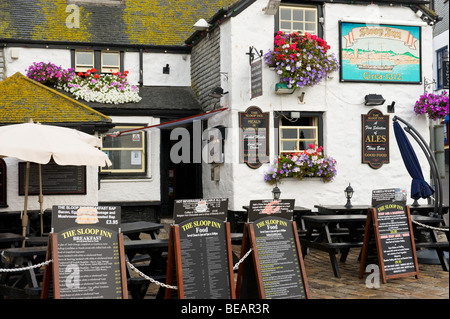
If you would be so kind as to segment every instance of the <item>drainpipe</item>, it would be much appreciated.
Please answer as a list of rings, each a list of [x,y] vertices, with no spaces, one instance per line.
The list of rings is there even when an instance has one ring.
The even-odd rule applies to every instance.
[[[143,49],[139,49],[139,86],[142,87],[143,85]]]

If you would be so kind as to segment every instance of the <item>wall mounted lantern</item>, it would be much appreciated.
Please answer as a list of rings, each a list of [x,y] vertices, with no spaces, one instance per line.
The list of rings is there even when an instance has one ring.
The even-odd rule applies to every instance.
[[[211,25],[204,19],[199,19],[193,26],[193,28],[198,31],[203,31],[208,30]]]
[[[365,96],[365,105],[368,106],[375,106],[384,104],[385,100],[382,95],[374,94],[369,94]]]
[[[217,87],[213,89],[209,95],[211,97],[215,98],[219,98],[223,97],[223,95],[230,93],[228,92],[224,92],[224,91],[221,87]]]
[[[272,191],[274,201],[275,200],[279,200],[280,198],[281,193],[280,189],[276,186],[275,186]]]

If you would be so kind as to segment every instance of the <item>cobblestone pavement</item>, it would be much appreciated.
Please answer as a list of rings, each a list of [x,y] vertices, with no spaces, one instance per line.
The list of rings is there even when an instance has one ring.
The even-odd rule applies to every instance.
[[[317,250],[311,250],[309,254],[305,257],[304,261],[311,299],[449,299],[449,272],[443,271],[441,265],[437,265],[419,264],[419,278],[417,279],[413,276],[391,279],[385,284],[380,281],[380,288],[370,288],[366,287],[366,276],[359,280],[359,263],[358,259],[359,249],[352,249],[349,254],[345,263],[339,262],[341,278],[334,277],[328,254]],[[155,298],[158,286],[150,283],[146,298],[151,299]],[[234,245],[234,251],[239,251],[239,247]]]

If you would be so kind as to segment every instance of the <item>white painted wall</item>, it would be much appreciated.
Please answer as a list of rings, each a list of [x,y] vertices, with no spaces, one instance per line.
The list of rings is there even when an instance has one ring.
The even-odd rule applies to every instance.
[[[284,180],[278,185],[282,192],[282,198],[296,198],[296,205],[314,209],[315,204],[345,204],[344,190],[350,182],[355,191],[352,204],[371,204],[372,189],[400,187],[410,190],[411,179],[404,165],[399,152],[392,126],[390,128],[390,162],[375,170],[361,163],[361,115],[368,113],[373,108],[364,106],[364,96],[373,93],[381,94],[386,100],[385,104],[376,108],[386,115],[388,105],[395,100],[395,114],[390,114],[391,118],[396,115],[411,123],[427,141],[429,140],[428,121],[425,116],[416,116],[413,110],[414,103],[423,92],[423,85],[356,83],[339,83],[339,72],[334,73],[334,77],[315,86],[299,89],[292,95],[276,95],[274,89],[278,79],[275,72],[263,65],[263,96],[250,100],[250,67],[247,54],[249,45],[265,52],[273,48],[274,17],[265,15],[262,10],[266,6],[266,1],[258,1],[237,16],[221,25],[221,71],[228,72],[228,82],[222,79],[223,88],[231,92],[222,99],[222,105],[231,109],[219,118],[214,117],[209,120],[209,127],[220,124],[230,127],[225,149],[227,158],[226,164],[221,165],[220,182],[210,182],[210,165],[204,168],[204,197],[229,196],[229,210],[242,210],[242,206],[248,205],[250,199],[258,199],[271,198],[272,185],[265,183],[263,178],[267,168],[267,164],[255,170],[238,161],[239,149],[238,112],[242,112],[254,105],[266,112],[270,112],[270,156],[274,159],[274,146],[273,111],[324,111],[324,148],[326,155],[334,157],[338,161],[337,168],[338,174],[333,182]],[[347,16],[358,20],[365,16],[370,22],[389,23],[399,21],[408,24],[423,25],[410,8],[349,5],[328,3],[324,5],[325,21],[325,39],[331,47],[331,51],[339,57],[339,20]],[[432,78],[432,29],[428,26],[422,26],[422,67],[423,77]],[[416,142],[412,140],[426,179],[430,176],[428,162]],[[302,92],[306,92],[305,104],[299,104],[296,97]]]
[[[87,166],[86,171],[86,195],[44,195],[43,197],[44,209],[51,209],[53,205],[98,205],[98,168],[93,166]],[[5,157],[4,159],[7,169],[7,203],[8,207],[4,208],[0,208],[0,212],[13,211],[24,211],[24,200],[25,196],[19,196],[19,162],[22,162],[16,158]],[[28,204],[28,210],[40,210],[39,198],[37,195],[29,195]]]
[[[119,201],[124,202],[160,200],[160,130],[155,130],[147,133],[147,151],[148,153],[146,158],[147,162],[147,176],[144,178],[128,179],[102,179],[98,197],[100,202],[115,202]],[[112,116],[113,123],[120,125],[121,123],[130,124],[134,123],[145,126],[149,126],[159,124],[159,119],[150,117],[124,117]]]
[[[42,49],[34,48],[12,47],[7,47],[5,50],[6,78],[18,72],[26,75],[26,70],[35,62],[50,62],[65,69],[71,68],[70,50]],[[18,53],[18,58],[11,58],[11,52],[12,50]]]

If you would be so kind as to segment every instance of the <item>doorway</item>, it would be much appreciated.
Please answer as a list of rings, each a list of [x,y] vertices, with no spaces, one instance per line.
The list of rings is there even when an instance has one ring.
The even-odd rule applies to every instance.
[[[170,157],[171,148],[179,141],[177,140],[171,141],[170,136],[172,129],[162,129],[160,134],[161,138],[160,169],[161,175],[161,218],[173,218],[173,207],[175,199],[194,199],[203,197],[202,180],[202,163],[194,163],[193,158],[192,123],[185,127],[189,130],[190,142],[190,160],[187,162],[173,163]]]

